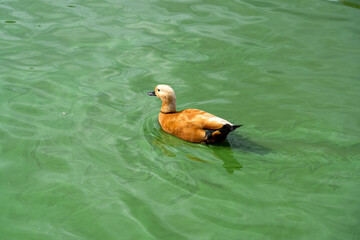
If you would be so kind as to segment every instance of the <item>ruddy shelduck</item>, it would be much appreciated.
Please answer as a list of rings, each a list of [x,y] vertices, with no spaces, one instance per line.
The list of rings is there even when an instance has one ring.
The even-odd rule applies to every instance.
[[[204,143],[208,144],[223,141],[229,133],[242,125],[235,125],[226,120],[201,110],[195,109],[188,109],[181,111],[176,111],[176,98],[174,90],[169,85],[157,85],[154,91],[148,93],[149,96],[156,96],[162,100],[162,104],[158,119],[161,126],[164,131],[184,140],[196,143]]]

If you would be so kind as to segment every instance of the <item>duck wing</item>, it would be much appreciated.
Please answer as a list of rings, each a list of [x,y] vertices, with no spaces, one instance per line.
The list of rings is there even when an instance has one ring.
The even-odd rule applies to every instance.
[[[205,129],[221,129],[224,125],[228,125],[232,126],[233,124],[226,120],[204,111],[196,109],[187,109],[181,112],[184,117],[185,117],[187,121],[190,121],[195,125],[200,128]]]

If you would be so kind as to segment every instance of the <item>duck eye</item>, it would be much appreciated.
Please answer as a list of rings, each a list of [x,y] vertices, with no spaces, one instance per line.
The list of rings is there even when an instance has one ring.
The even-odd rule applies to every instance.
[[[160,92],[160,89],[158,89],[158,92]]]

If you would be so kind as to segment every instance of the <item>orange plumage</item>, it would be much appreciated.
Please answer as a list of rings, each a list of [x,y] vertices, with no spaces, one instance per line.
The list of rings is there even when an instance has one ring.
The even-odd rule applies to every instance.
[[[181,111],[176,111],[176,99],[174,90],[169,85],[157,85],[154,92],[149,92],[148,95],[152,96],[156,96],[162,100],[162,106],[159,115],[159,122],[163,130],[184,140],[197,143],[210,143],[219,142],[225,139],[230,132],[241,126],[242,125],[234,125],[226,120],[201,110],[195,109],[188,109]]]

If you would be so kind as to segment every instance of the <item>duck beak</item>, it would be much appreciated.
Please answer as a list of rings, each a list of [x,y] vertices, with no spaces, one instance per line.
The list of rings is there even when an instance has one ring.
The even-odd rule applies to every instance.
[[[155,91],[153,91],[151,92],[146,93],[150,96],[156,96]]]

